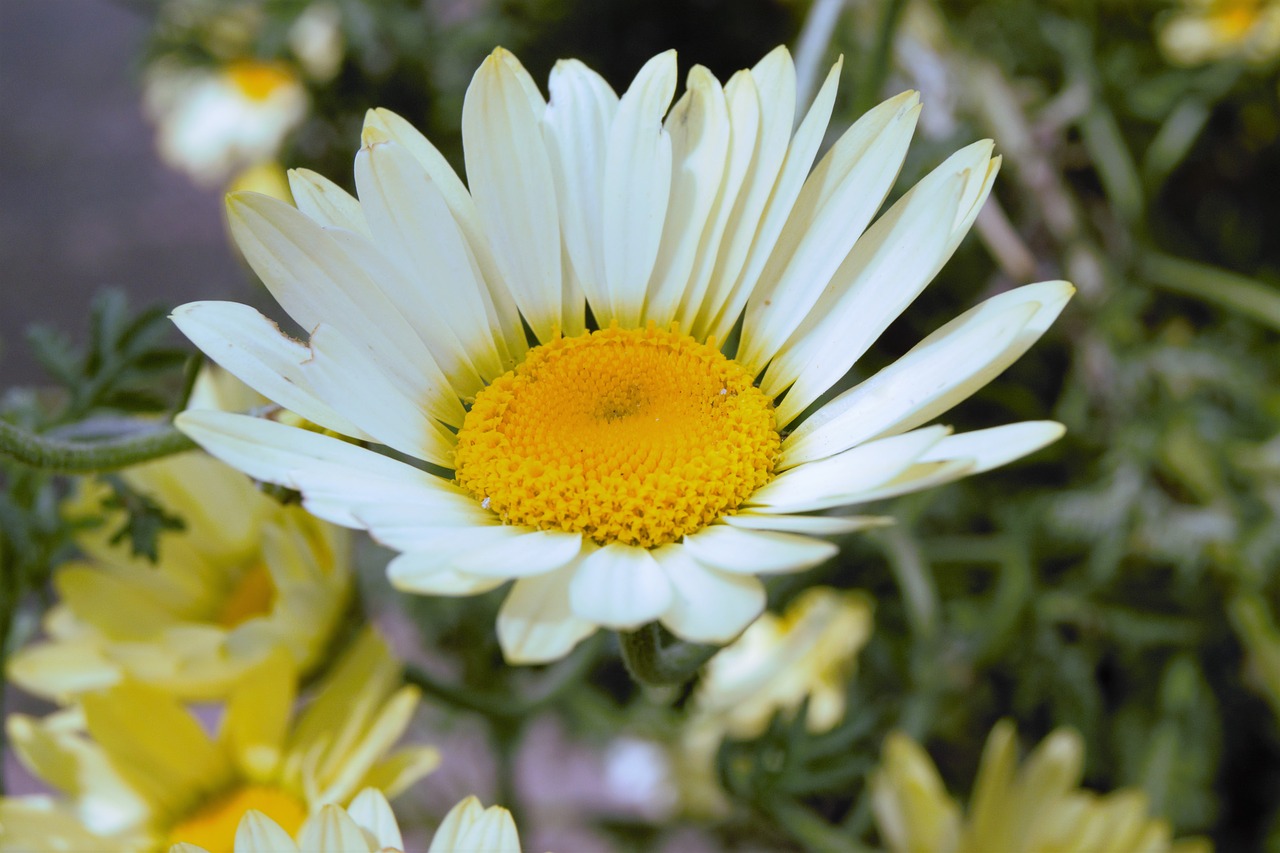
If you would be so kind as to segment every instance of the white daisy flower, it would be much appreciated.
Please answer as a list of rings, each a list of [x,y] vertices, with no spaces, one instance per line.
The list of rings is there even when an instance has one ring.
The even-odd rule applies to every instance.
[[[355,171],[359,200],[310,171],[291,174],[296,207],[252,193],[229,198],[231,228],[242,252],[310,342],[296,342],[247,305],[202,301],[177,308],[174,321],[206,353],[259,391],[318,425],[428,463],[430,470],[337,439],[244,415],[186,412],[177,424],[212,453],[257,478],[299,490],[309,511],[332,522],[362,528],[399,553],[387,570],[397,588],[427,594],[473,595],[515,580],[498,617],[498,635],[509,662],[556,660],[601,626],[626,632],[656,620],[684,640],[723,645],[761,614],[765,598],[758,574],[801,571],[829,559],[838,547],[817,537],[856,531],[883,520],[811,514],[915,491],[1005,464],[1060,437],[1060,424],[1030,421],[958,435],[928,423],[1000,373],[1040,336],[1074,291],[1065,281],[1030,285],[993,297],[935,332],[900,360],[802,418],[927,284],[958,245],[989,191],[999,163],[986,140],[953,155],[872,223],[903,162],[920,107],[915,92],[892,98],[857,121],[813,167],[833,107],[839,62],[797,127],[793,60],[782,47],[723,86],[702,66],[690,70],[686,91],[668,112],[677,81],[674,51],[652,58],[621,97],[580,61],[560,61],[552,73],[548,101],[513,55],[499,48],[480,66],[466,95],[462,124],[469,191],[435,148],[401,118],[381,109],[369,113]],[[731,359],[719,347],[740,323],[740,341]]]

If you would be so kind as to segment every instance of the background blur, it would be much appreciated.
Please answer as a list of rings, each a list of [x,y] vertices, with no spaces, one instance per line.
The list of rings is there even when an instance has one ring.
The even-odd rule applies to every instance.
[[[1063,277],[1081,291],[1046,338],[1001,378],[953,414],[958,430],[1049,416],[1067,423],[1067,438],[1024,463],[892,504],[900,525],[885,534],[849,538],[837,561],[769,589],[774,607],[815,582],[868,591],[876,600],[875,631],[849,684],[850,711],[828,740],[809,743],[809,775],[778,769],[776,755],[807,735],[775,726],[759,740],[722,748],[722,780],[738,810],[699,837],[701,845],[786,847],[790,836],[762,816],[783,797],[874,844],[866,784],[887,730],[903,728],[928,748],[952,791],[967,792],[990,725],[1011,716],[1028,743],[1061,724],[1078,728],[1087,743],[1086,783],[1101,790],[1138,785],[1181,834],[1210,834],[1222,850],[1280,848],[1280,524],[1280,239],[1279,4],[1260,0],[849,0],[490,0],[210,2],[181,0],[2,0],[0,21],[0,275],[0,380],[5,386],[46,382],[23,337],[34,321],[80,336],[96,289],[119,285],[135,305],[217,298],[263,301],[225,241],[220,200],[228,186],[277,187],[280,164],[311,167],[349,188],[363,110],[384,105],[412,120],[460,167],[460,100],[473,70],[496,43],[510,47],[541,82],[557,57],[580,57],[621,89],[649,55],[676,46],[683,70],[702,62],[723,79],[783,42],[797,53],[803,79],[846,57],[833,135],[883,96],[920,88],[925,110],[897,194],[965,143],[991,136],[1006,162],[980,223],[941,275],[847,380],[864,377],[977,300],[1019,283]],[[587,763],[618,749],[617,731],[660,742],[678,725],[660,703],[643,700],[620,671],[610,671],[532,747],[563,756],[562,736],[589,744]],[[495,603],[412,599],[393,606],[430,648],[481,658],[464,628]],[[622,848],[682,844],[681,827],[654,823],[644,806],[593,827]],[[190,116],[182,105],[208,102],[214,113]],[[236,134],[260,119],[256,137]]]

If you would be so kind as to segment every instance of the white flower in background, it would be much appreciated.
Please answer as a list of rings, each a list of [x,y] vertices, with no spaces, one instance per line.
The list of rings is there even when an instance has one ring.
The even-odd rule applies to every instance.
[[[236,172],[276,157],[287,134],[305,118],[309,96],[293,71],[282,63],[241,60],[207,68],[190,67],[162,59],[148,68],[144,80],[144,102],[148,115],[157,126],[157,146],[162,159],[172,167],[188,174],[201,186],[224,186]]]
[[[288,42],[292,52],[308,77],[320,83],[328,82],[336,75],[341,65],[345,49],[342,28],[342,14],[338,6],[330,2],[316,2],[308,6],[297,18],[288,30]]]
[[[1183,0],[1179,9],[1165,19],[1159,30],[1159,43],[1170,62],[1183,65],[1193,65],[1235,57],[1256,63],[1266,63],[1280,55],[1280,3],[1275,0]]]
[[[762,612],[765,596],[758,574],[803,571],[839,550],[819,537],[859,531],[881,519],[812,514],[928,488],[1007,463],[1060,437],[1056,422],[1025,422],[962,434],[928,423],[999,374],[1041,335],[1074,292],[1065,281],[1035,284],[997,295],[942,327],[895,363],[805,415],[933,278],[960,242],[989,191],[999,163],[986,140],[955,153],[873,223],[906,154],[919,109],[915,93],[899,95],[865,114],[813,168],[835,99],[838,63],[796,129],[795,74],[789,54],[781,47],[723,85],[699,65],[690,70],[687,90],[667,112],[677,83],[674,51],[652,58],[621,97],[581,62],[563,61],[552,71],[549,103],[514,56],[499,48],[479,68],[467,93],[462,120],[469,191],[435,148],[403,119],[383,110],[369,112],[355,169],[359,201],[314,172],[291,173],[296,207],[249,193],[229,199],[231,229],[244,255],[310,340],[290,340],[273,322],[246,305],[202,301],[177,308],[174,321],[206,353],[266,396],[321,426],[433,465],[435,473],[337,439],[242,415],[186,412],[176,423],[211,452],[254,477],[300,490],[306,508],[326,520],[363,529],[400,553],[387,570],[400,590],[470,596],[516,580],[498,616],[498,636],[509,662],[556,660],[601,626],[628,631],[655,620],[691,642],[728,643]],[[719,347],[740,323],[742,334],[731,359]]]

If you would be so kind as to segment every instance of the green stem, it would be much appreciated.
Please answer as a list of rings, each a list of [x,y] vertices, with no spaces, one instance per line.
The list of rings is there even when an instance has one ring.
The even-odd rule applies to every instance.
[[[857,94],[858,108],[856,114],[864,113],[879,102],[882,89],[889,73],[890,57],[897,28],[906,5],[905,0],[885,0],[876,38],[868,55],[868,61],[863,72],[863,81],[860,85]]]
[[[1248,277],[1215,267],[1155,252],[1145,254],[1140,263],[1139,271],[1145,280],[1161,289],[1201,299],[1240,313],[1275,330],[1280,330],[1280,295],[1274,287]]]
[[[93,442],[75,442],[56,439],[34,433],[0,419],[0,454],[26,465],[49,472],[76,474],[112,471],[195,448],[196,444],[175,428],[167,425],[136,435]]]
[[[901,527],[893,527],[885,530],[882,534],[890,567],[901,590],[911,626],[919,637],[924,638],[932,636],[936,628],[938,597],[933,579],[916,544]]]
[[[834,826],[797,803],[783,800],[768,803],[767,812],[785,832],[801,844],[802,849],[835,853],[869,853],[868,849],[856,840],[848,836],[840,827]]]
[[[636,631],[619,633],[623,661],[628,671],[637,682],[650,686],[667,686],[684,684],[691,679],[704,664],[720,650],[719,646],[691,643],[679,640],[664,645],[662,628],[656,623],[649,623]]]

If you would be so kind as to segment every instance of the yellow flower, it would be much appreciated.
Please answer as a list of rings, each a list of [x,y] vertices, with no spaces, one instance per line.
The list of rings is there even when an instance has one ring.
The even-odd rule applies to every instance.
[[[151,851],[184,841],[219,851],[231,849],[237,825],[248,810],[257,809],[292,833],[327,804],[345,804],[362,788],[373,787],[393,795],[434,768],[439,760],[434,748],[417,746],[391,750],[409,722],[419,700],[416,688],[401,685],[400,667],[377,636],[367,631],[330,671],[313,702],[294,718],[296,674],[286,654],[278,652],[245,675],[231,693],[216,738],[211,738],[173,696],[133,682],[83,696],[81,714],[74,710],[41,722],[18,714],[8,718],[8,732],[18,756],[35,775],[63,793],[60,797],[11,797],[0,800],[0,850],[91,849],[97,851]]]
[[[261,811],[251,810],[244,815],[236,832],[233,853],[392,853],[402,853],[404,846],[396,819],[384,797],[376,789],[364,789],[347,808],[329,804],[305,821],[295,837]],[[496,806],[485,809],[473,795],[461,801],[448,813],[435,835],[427,853],[521,853],[513,819],[508,811]],[[188,842],[171,846],[169,853],[211,853],[204,848]]]
[[[420,594],[472,595],[515,581],[498,617],[497,633],[508,662],[557,660],[600,627],[628,631],[657,620],[686,641],[722,644],[734,639],[764,608],[763,574],[800,571],[829,559],[839,549],[821,537],[861,530],[879,520],[810,514],[928,488],[1007,463],[1059,438],[1060,424],[1028,421],[957,435],[932,421],[1006,368],[1044,332],[1074,291],[1065,281],[1034,284],[997,295],[941,328],[894,364],[804,416],[922,290],[959,244],[989,192],[999,164],[987,140],[958,151],[873,223],[904,159],[920,108],[916,93],[903,93],[863,115],[811,170],[833,108],[840,65],[832,69],[808,113],[797,116],[795,70],[781,47],[722,86],[704,67],[691,68],[686,92],[671,106],[677,83],[674,51],[651,58],[621,97],[580,61],[561,61],[551,74],[549,102],[513,55],[498,48],[476,72],[462,108],[467,186],[423,135],[385,109],[369,112],[356,165],[358,200],[313,172],[290,174],[297,208],[253,193],[229,197],[229,220],[239,248],[283,307],[312,336],[301,344],[249,306],[213,301],[180,306],[172,316],[182,331],[223,366],[281,405],[334,432],[386,446],[432,467],[429,471],[370,450],[247,416],[185,412],[176,423],[211,452],[259,479],[298,489],[307,508],[328,521],[364,529],[400,554],[387,568],[393,585]],[[740,327],[732,358],[719,346]]]
[[[185,522],[183,531],[160,533],[157,564],[132,555],[128,542],[110,543],[124,512],[110,512],[104,525],[81,532],[76,541],[88,558],[59,567],[53,578],[61,600],[45,617],[46,640],[14,654],[7,669],[10,679],[32,693],[61,702],[72,701],[78,694],[133,679],[192,700],[220,699],[242,673],[278,647],[284,647],[304,672],[318,666],[348,605],[352,585],[349,533],[314,518],[299,507],[285,507],[259,492],[249,478],[198,450],[133,468],[119,475],[133,488]],[[192,408],[246,408],[254,402],[245,386],[219,370],[202,374],[192,401]],[[100,484],[83,488],[66,512],[73,517],[94,516],[107,489]]]
[[[1167,18],[1159,30],[1159,43],[1169,60],[1180,65],[1194,65],[1235,56],[1256,63],[1266,63],[1280,55],[1280,3],[1275,0],[1183,0],[1182,8]]]
[[[304,119],[308,106],[307,92],[293,70],[285,64],[245,59],[231,61],[211,69],[185,67],[172,60],[159,60],[148,69],[144,81],[144,100],[148,114],[158,127],[157,147],[165,163],[188,174],[198,183],[208,186],[224,185],[236,171],[276,158],[286,135]]]
[[[777,711],[794,711],[808,698],[807,728],[814,733],[829,730],[844,717],[847,686],[856,668],[856,656],[872,634],[873,606],[867,595],[816,586],[800,594],[780,616],[766,612],[735,641],[721,651],[706,665],[694,696],[693,710],[674,754],[684,808],[694,814],[718,814],[725,804],[715,774],[715,755],[725,735],[744,740],[761,736]]]
[[[1018,768],[1015,727],[1007,720],[993,728],[984,750],[967,817],[949,795],[928,754],[906,735],[894,733],[886,740],[883,761],[872,782],[874,810],[882,839],[893,853],[987,853],[991,851],[1018,851],[1022,853],[1089,853],[1104,849],[1118,853],[1206,853],[1212,848],[1199,838],[1173,843],[1167,821],[1150,818],[1145,794],[1133,788],[1102,796],[1080,788],[1083,769],[1083,742],[1076,731],[1062,727],[1049,735]]]

